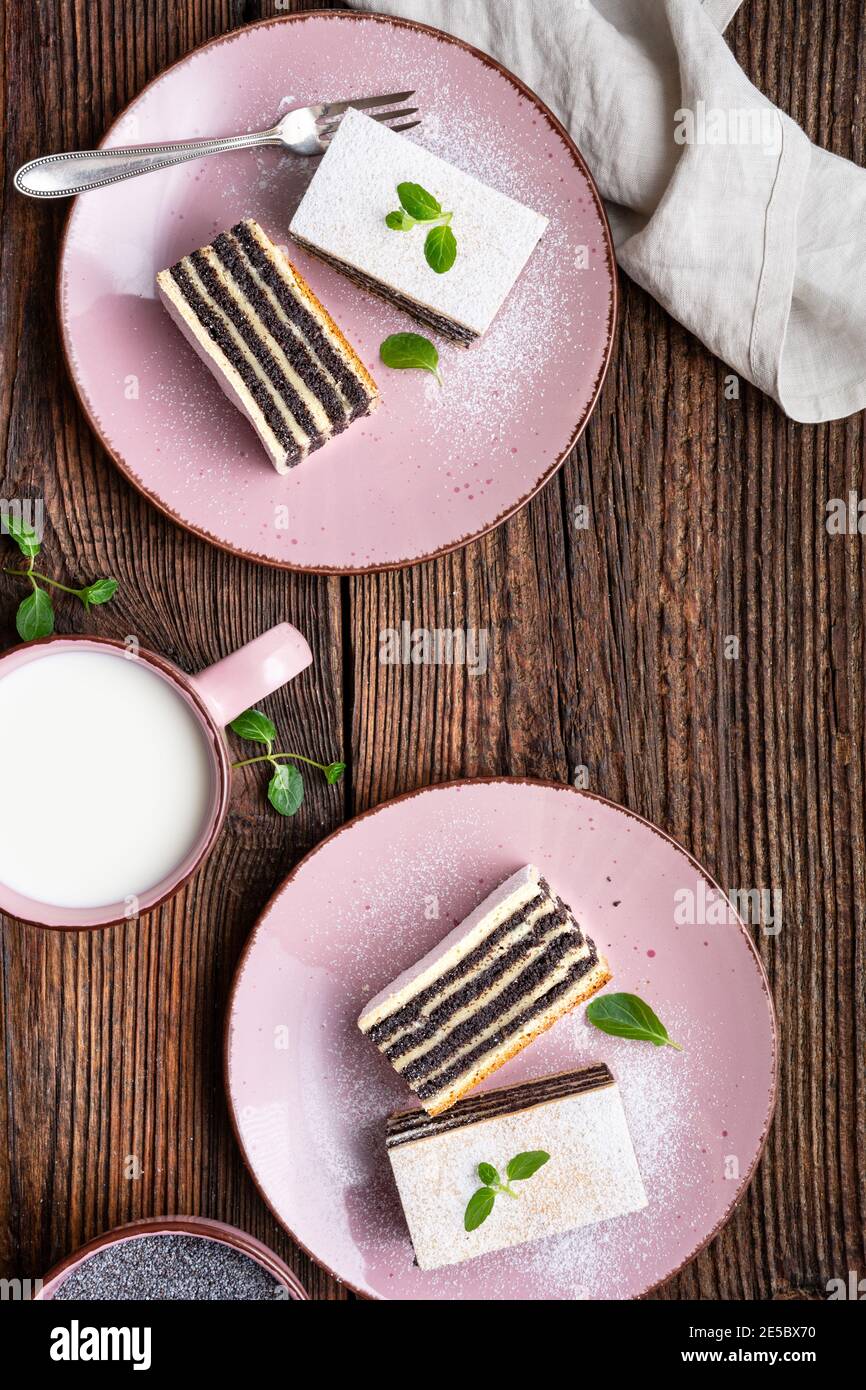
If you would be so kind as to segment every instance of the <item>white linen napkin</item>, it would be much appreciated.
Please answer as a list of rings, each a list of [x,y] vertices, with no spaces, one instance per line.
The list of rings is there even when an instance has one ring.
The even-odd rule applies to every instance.
[[[726,363],[769,394],[798,422],[816,422],[842,417],[866,407],[866,170],[811,144],[802,130],[747,81],[721,34],[743,0],[372,0],[350,0],[351,5],[431,23],[487,51],[537,91],[572,133],[608,203],[619,265]]]

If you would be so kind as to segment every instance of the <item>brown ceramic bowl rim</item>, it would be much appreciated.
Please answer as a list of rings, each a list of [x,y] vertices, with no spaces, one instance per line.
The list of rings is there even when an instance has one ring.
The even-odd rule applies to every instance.
[[[488,535],[524,508],[555,476],[582,435],[596,405],[610,365],[618,311],[619,291],[612,237],[606,211],[593,176],[570,133],[538,95],[505,66],[480,49],[429,24],[372,12],[323,9],[270,17],[220,35],[195,48],[156,75],[124,107],[104,134],[98,148],[102,148],[132,106],[169,73],[208,49],[237,40],[241,34],[276,24],[296,24],[327,19],[358,23],[378,23],[416,31],[461,48],[504,77],[524,98],[531,102],[566,147],[576,168],[584,177],[598,215],[611,288],[604,359],[586,407],[562,450],[529,491],[479,530],[441,546],[428,554],[360,567],[298,565],[231,544],[179,515],[143,483],[127,460],[112,448],[100,423],[86,401],[73,367],[73,355],[63,314],[62,279],[71,224],[78,198],[73,199],[63,229],[56,278],[56,302],[62,347],[68,375],[82,412],[101,446],[134,489],[174,524],[225,552],[272,568],[301,573],[354,576],[409,568],[444,556]]]
[[[214,1240],[231,1247],[253,1259],[288,1290],[290,1300],[309,1301],[309,1295],[297,1276],[279,1256],[257,1238],[238,1228],[215,1219],[193,1216],[148,1217],[116,1227],[91,1240],[53,1267],[43,1279],[41,1288],[33,1297],[33,1301],[54,1301],[54,1294],[68,1274],[96,1252],[115,1244],[144,1236],[179,1234]]]
[[[683,854],[699,877],[715,892],[730,901],[724,890],[691,853],[679,841],[639,814],[601,795],[549,779],[518,776],[495,776],[455,779],[400,794],[357,815],[339,826],[298,861],[270,897],[259,914],[243,947],[234,972],[227,1001],[223,1030],[223,1069],[228,1112],[233,1132],[248,1172],[259,1195],[274,1217],[299,1248],[332,1278],[362,1299],[381,1301],[337,1274],[316,1253],[301,1241],[277,1210],[264,1191],[242,1140],[230,1084],[231,1020],[240,979],[256,936],[280,896],[308,862],[340,835],[364,820],[398,804],[430,792],[469,786],[507,784],[551,789],[581,797],[622,812]],[[766,1000],[771,1025],[772,1075],[763,1127],[754,1158],[734,1198],[716,1225],[685,1257],[678,1265],[635,1297],[644,1298],[681,1272],[725,1227],[746,1196],[766,1147],[777,1101],[779,1064],[778,1023],[772,994],[765,969],[746,925],[730,904],[737,926],[751,953]]]
[[[135,659],[144,661],[157,670],[162,676],[181,689],[198,715],[216,761],[217,780],[210,817],[210,827],[185,871],[157,898],[141,909],[140,916],[151,913],[173,897],[199,870],[203,862],[211,852],[224,824],[228,809],[231,791],[231,765],[224,735],[196,689],[190,676],[167,659],[142,647],[136,650]],[[58,634],[17,644],[0,653],[0,679],[4,662],[27,651],[54,645],[80,644],[93,647],[103,647],[125,653],[130,650],[122,641],[97,635],[96,634]],[[96,922],[75,922],[53,923],[7,911],[0,901],[0,911],[16,920],[43,930],[66,932],[95,931],[122,924],[131,920],[124,914]],[[68,909],[69,913],[77,912],[86,913],[91,909]],[[26,899],[37,906],[38,899]]]

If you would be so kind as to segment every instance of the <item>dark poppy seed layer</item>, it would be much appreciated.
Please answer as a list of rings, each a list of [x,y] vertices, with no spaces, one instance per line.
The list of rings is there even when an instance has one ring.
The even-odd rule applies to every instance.
[[[263,280],[274,293],[281,308],[308,340],[319,358],[335,378],[353,407],[365,414],[369,404],[368,395],[354,373],[348,369],[343,359],[331,345],[321,327],[305,304],[291,293],[247,223],[240,223],[231,229],[232,236],[236,239]]]
[[[273,386],[276,394],[283,400],[310,441],[310,448],[320,447],[323,438],[310,411],[284,373],[264,341],[256,332],[243,308],[222,285],[218,277],[201,252],[193,252],[189,259],[213,302],[219,307],[235,328]]]
[[[242,256],[229,235],[222,234],[213,242],[213,248],[223,267],[230,275],[254,309],[257,316],[283,351],[295,371],[321,403],[336,433],[340,431],[348,424],[348,416],[335,386],[311,354],[304,341],[285,329],[267,296],[249,272]]]
[[[295,233],[295,239],[303,248],[346,276],[354,283],[397,307],[437,333],[461,346],[468,346],[477,341],[480,335],[415,300],[409,298],[381,281],[332,255],[322,251]]]
[[[481,1092],[461,1100],[441,1115],[433,1117],[418,1109],[399,1112],[390,1116],[386,1124],[386,1148],[391,1149],[408,1142],[457,1129],[501,1115],[515,1114],[543,1103],[613,1085],[613,1076],[605,1064],[599,1062],[572,1072],[557,1074],[495,1090]]]

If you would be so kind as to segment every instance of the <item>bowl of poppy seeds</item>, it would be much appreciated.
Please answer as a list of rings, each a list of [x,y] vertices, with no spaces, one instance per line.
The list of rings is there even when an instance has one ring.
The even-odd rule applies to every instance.
[[[202,1218],[154,1218],[114,1229],[90,1242],[53,1269],[46,1277],[36,1299],[56,1301],[289,1301],[309,1298],[295,1275],[273,1251],[251,1236],[237,1228]]]

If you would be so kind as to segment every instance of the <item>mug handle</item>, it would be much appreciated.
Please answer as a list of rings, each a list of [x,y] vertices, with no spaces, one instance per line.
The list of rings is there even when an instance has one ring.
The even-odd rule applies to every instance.
[[[300,632],[288,623],[281,623],[190,679],[191,684],[204,703],[214,721],[220,728],[224,728],[238,716],[257,702],[294,678],[312,662],[312,652],[306,640]]]

